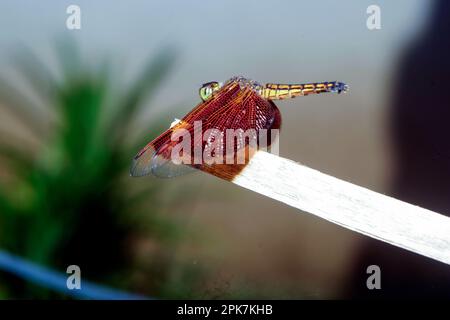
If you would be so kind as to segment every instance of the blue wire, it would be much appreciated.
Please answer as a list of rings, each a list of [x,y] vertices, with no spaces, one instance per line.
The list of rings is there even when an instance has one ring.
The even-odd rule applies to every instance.
[[[80,299],[111,300],[144,300],[149,298],[145,296],[133,294],[100,285],[87,281],[81,281],[81,289],[68,289],[66,282],[69,275],[52,270],[38,265],[4,251],[0,250],[0,270],[8,272],[33,283],[73,297]]]

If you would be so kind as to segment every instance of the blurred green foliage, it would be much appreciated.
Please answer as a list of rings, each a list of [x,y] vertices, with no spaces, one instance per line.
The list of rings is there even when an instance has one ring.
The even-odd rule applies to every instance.
[[[55,75],[30,49],[21,48],[14,57],[15,69],[31,90],[33,98],[4,75],[0,80],[0,104],[22,123],[33,137],[39,141],[38,146],[22,140],[9,132],[1,132],[0,149],[1,168],[7,168],[0,178],[0,247],[37,263],[64,271],[69,264],[76,264],[81,267],[83,278],[157,297],[195,297],[191,285],[202,275],[198,268],[191,270],[177,267],[177,272],[169,272],[176,263],[171,253],[182,235],[181,228],[159,211],[161,187],[152,179],[141,180],[136,186],[131,185],[128,170],[131,159],[141,147],[167,125],[158,119],[149,119],[150,133],[130,142],[128,136],[136,119],[140,116],[145,101],[154,94],[165,78],[174,62],[174,50],[162,50],[144,66],[141,73],[127,90],[119,90],[123,85],[114,84],[113,68],[108,62],[98,67],[87,64],[82,58],[75,41],[61,39],[55,47],[59,73]],[[58,297],[55,293],[24,283],[20,280],[0,273],[0,297],[35,298]],[[141,264],[133,258],[134,242],[142,237],[159,248],[149,263]],[[143,199],[150,206],[143,205]]]

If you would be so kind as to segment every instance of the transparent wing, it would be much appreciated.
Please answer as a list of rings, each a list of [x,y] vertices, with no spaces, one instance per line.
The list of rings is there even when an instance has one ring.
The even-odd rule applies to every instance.
[[[195,171],[193,167],[181,164],[175,164],[171,159],[172,148],[178,143],[175,141],[171,141],[171,136],[174,130],[179,126],[175,125],[144,147],[135,157],[132,162],[132,165],[130,171],[130,175],[134,177],[146,176],[147,175],[152,174],[157,177],[164,178],[169,178],[178,176]]]
[[[166,158],[164,154],[156,151],[152,146],[148,146],[137,155],[133,160],[132,165],[130,171],[130,176],[136,177],[145,176],[151,174],[157,177],[162,178],[169,178],[178,176],[186,174],[195,171],[194,168],[186,165],[173,163],[170,158]],[[160,148],[168,148],[169,145],[164,145]]]
[[[151,169],[152,159],[155,153],[155,151],[152,147],[148,145],[137,154],[133,160],[132,163],[130,170],[130,175],[134,177],[137,177],[149,175],[151,173]]]

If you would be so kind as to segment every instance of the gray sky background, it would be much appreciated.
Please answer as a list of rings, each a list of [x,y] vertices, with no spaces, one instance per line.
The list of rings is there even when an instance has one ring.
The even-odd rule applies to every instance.
[[[263,82],[293,82],[331,80],[338,78],[354,85],[381,74],[385,74],[397,49],[421,26],[428,10],[429,0],[375,1],[197,1],[44,1],[4,0],[0,3],[0,64],[8,64],[7,56],[17,44],[27,44],[43,55],[50,55],[50,46],[55,37],[67,34],[75,35],[90,57],[108,54],[126,68],[126,79],[133,75],[148,56],[163,45],[174,45],[179,51],[179,60],[168,84],[178,87],[177,94],[164,94],[157,103],[196,102],[197,86],[209,80],[224,80],[239,73]],[[82,30],[70,31],[65,28],[66,9],[69,4],[78,4],[82,11]],[[366,8],[371,4],[380,5],[382,12],[382,31],[369,31],[366,27]]]

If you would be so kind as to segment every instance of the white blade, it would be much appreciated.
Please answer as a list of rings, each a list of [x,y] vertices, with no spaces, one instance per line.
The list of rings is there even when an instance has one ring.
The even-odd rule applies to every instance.
[[[383,195],[325,174],[294,162],[259,150],[251,159],[249,163],[241,173],[231,181],[235,184],[315,215],[349,229],[442,262],[450,264],[450,218],[432,211]]]

